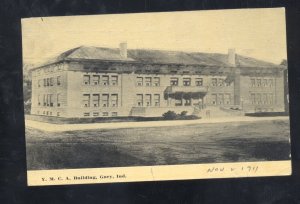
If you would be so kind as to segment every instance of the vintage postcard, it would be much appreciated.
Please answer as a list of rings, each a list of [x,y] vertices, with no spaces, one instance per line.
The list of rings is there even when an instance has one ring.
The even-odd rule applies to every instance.
[[[285,11],[283,7],[270,9],[247,9],[225,10],[102,15],[28,18],[22,20],[24,97],[28,186],[147,181],[270,176],[291,175],[289,108]]]

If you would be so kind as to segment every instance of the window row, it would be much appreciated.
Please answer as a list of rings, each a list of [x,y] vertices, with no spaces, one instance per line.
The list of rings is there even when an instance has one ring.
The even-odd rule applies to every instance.
[[[211,97],[211,104],[216,105],[221,105],[225,104],[226,105],[230,105],[231,103],[232,98],[231,94],[227,93],[223,94],[212,94]]]
[[[178,94],[176,95],[175,96],[175,106],[191,106],[192,102],[192,99],[189,94]]]
[[[55,107],[53,106],[60,107],[61,105],[61,94],[44,94],[42,95],[38,95],[38,106],[42,106]],[[54,96],[56,96],[56,99],[54,99]]]
[[[215,87],[218,86],[229,86],[230,84],[225,81],[224,78],[212,78],[211,81],[211,85]]]
[[[47,67],[39,69],[38,69],[33,73],[37,76],[38,76],[42,73],[51,73],[57,71],[63,70],[63,64],[58,64],[56,65],[51,65]]]
[[[252,78],[251,81],[251,87],[273,87],[273,79],[266,79],[256,78],[258,79]]]
[[[142,107],[147,106],[145,107],[154,106],[159,107],[160,105],[160,94],[137,94],[137,105],[138,107]]]
[[[182,86],[192,86],[192,79],[190,78],[183,78],[182,81]],[[173,86],[177,86],[181,85],[179,83],[179,78],[175,77],[172,77],[170,80],[170,85]],[[203,78],[196,78],[194,82],[194,85],[197,86],[203,86]]]
[[[251,104],[261,104],[272,105],[274,103],[273,98],[273,93],[252,93],[251,96]]]
[[[54,116],[54,114],[52,114],[52,111],[43,111],[42,114],[45,115],[50,116]],[[56,112],[56,116],[60,116],[60,112]],[[40,113],[40,111],[37,111],[38,116]]]
[[[102,112],[100,115],[100,112],[95,112],[89,113],[91,112],[86,112],[82,114],[84,115],[82,116],[87,117],[91,116],[96,117],[100,116],[107,117],[109,116],[116,117],[118,116],[118,112],[111,112],[111,114],[108,113],[110,112]]]
[[[118,84],[118,76],[101,75],[84,75],[83,78],[83,84],[86,85],[97,85],[110,86],[108,85],[117,86]]]
[[[56,76],[58,77],[54,77],[46,78],[38,80],[38,87],[45,86],[43,87],[53,86],[55,85],[60,86],[61,84],[61,76]]]
[[[139,86],[160,86],[160,78],[158,77],[137,77],[136,81],[136,85]]]
[[[83,102],[82,100],[83,107],[118,107],[118,94],[83,94]]]

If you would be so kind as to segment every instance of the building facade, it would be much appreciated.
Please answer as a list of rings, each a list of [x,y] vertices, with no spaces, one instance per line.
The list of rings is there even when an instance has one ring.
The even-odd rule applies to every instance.
[[[284,84],[284,73],[285,67],[237,55],[234,50],[229,50],[228,55],[215,54],[174,52],[151,50],[127,50],[127,44],[121,43],[119,49],[88,47],[80,47],[67,51],[48,63],[31,70],[32,78],[32,99],[31,114],[69,118],[92,117],[126,117],[130,116],[153,117],[158,117],[169,110],[178,113],[185,111],[190,114],[206,117],[238,115],[254,112],[283,112],[285,107]]]

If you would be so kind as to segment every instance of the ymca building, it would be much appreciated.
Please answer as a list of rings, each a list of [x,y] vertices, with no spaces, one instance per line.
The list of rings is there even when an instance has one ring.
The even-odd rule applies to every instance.
[[[127,49],[127,43],[121,43],[119,48],[79,47],[67,51],[44,64],[31,70],[32,84],[32,99],[31,114],[70,118],[93,117],[158,117],[169,110],[178,113],[186,110],[189,115],[193,114],[203,117],[209,113],[210,117],[237,115],[258,112],[283,112],[285,108],[285,93],[284,72],[287,66],[277,65],[236,54],[234,49],[229,49],[227,54],[221,54],[155,50]]]

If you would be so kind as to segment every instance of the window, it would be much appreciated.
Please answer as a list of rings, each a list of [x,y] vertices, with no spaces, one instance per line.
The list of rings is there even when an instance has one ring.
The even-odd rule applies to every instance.
[[[85,117],[90,116],[90,113],[89,112],[85,112],[84,115]]]
[[[160,105],[160,95],[158,94],[154,94],[154,106],[159,107]]]
[[[83,94],[83,106],[86,107],[90,107],[90,94]]]
[[[178,78],[174,78],[176,77],[170,79],[170,85],[173,86],[178,86]]]
[[[40,95],[38,95],[38,106],[40,106],[41,105],[40,100]]]
[[[84,75],[83,82],[85,85],[89,85],[90,83],[90,76],[88,75]]]
[[[137,86],[143,86],[143,78],[141,77],[137,77]]]
[[[46,106],[47,104],[47,100],[46,99],[47,95],[44,94],[43,97],[43,106]]]
[[[58,71],[62,70],[63,66],[63,64],[59,64],[58,63],[57,68]]]
[[[52,116],[52,112],[49,112],[49,115]]]
[[[93,112],[93,116],[99,116],[99,112]]]
[[[257,87],[261,87],[261,79],[257,79]]]
[[[60,116],[60,112],[57,112],[57,116]]]
[[[255,95],[253,92],[251,95],[251,102],[252,104],[256,104],[256,100]]]
[[[146,106],[151,106],[151,94],[146,94],[145,97],[145,102]]]
[[[111,76],[111,85],[115,86],[118,85],[118,76]]]
[[[60,107],[61,103],[61,94],[57,94],[57,107]]]
[[[191,97],[187,95],[185,95],[184,98],[184,106],[191,106]]]
[[[231,98],[230,94],[225,94],[224,97],[224,102],[226,105],[231,104]]]
[[[47,80],[47,85],[45,86],[49,86],[50,84],[50,79],[49,78],[45,79]]]
[[[103,112],[102,115],[104,116],[108,116],[108,112]]]
[[[251,87],[255,87],[255,79],[251,79]]]
[[[198,86],[203,86],[203,78],[196,78],[195,85]]]
[[[154,77],[153,80],[153,85],[156,86],[160,86],[160,78],[158,77]]]
[[[143,95],[141,94],[137,94],[137,105],[138,107],[142,107],[143,105]]]
[[[217,94],[212,94],[211,97],[211,103],[214,105],[218,104],[217,103]]]
[[[218,94],[218,102],[221,106],[224,102],[224,94]]]
[[[93,103],[93,107],[99,107],[99,98],[100,100],[99,94],[93,94],[93,99],[92,97]]]
[[[54,80],[52,76],[50,79],[50,86],[53,86],[54,84]]]
[[[54,103],[53,96],[53,94],[49,94],[49,103],[50,107],[53,107]]]
[[[109,105],[109,100],[108,102],[109,98],[109,95],[107,94],[103,94],[102,97],[102,107],[108,107]]]
[[[262,85],[265,87],[269,84],[268,83],[267,79],[263,79]]]
[[[46,98],[47,106],[51,105],[50,104],[49,102],[50,102],[49,98],[49,94],[47,94]]]
[[[218,86],[223,86],[224,84],[224,79],[220,78],[219,78],[218,82]]]
[[[116,112],[112,112],[111,115],[111,116],[115,117],[118,116],[118,113]]]
[[[145,85],[147,86],[151,86],[151,77],[145,77]]]
[[[217,78],[212,78],[212,86],[217,86]]]
[[[273,104],[273,95],[274,94],[270,93],[268,99],[269,104]]]
[[[191,84],[191,78],[183,78],[183,86],[190,86]]]
[[[175,97],[175,106],[182,106],[182,95],[178,94],[176,94]]]
[[[41,80],[38,80],[38,87],[41,87],[41,82],[42,84]]]
[[[57,76],[57,84],[58,86],[61,85],[61,76]]]
[[[109,76],[108,75],[104,75],[102,78],[102,82],[103,86],[108,86],[109,84]]]
[[[256,102],[257,104],[261,104],[261,94],[259,93],[257,94],[256,95]]]
[[[267,98],[268,98],[266,93],[265,92],[262,96],[262,102],[263,104],[267,104]]]
[[[48,86],[47,85],[46,79],[47,78],[43,79],[44,83],[44,87]]]
[[[273,85],[273,79],[269,79],[269,86],[272,87]]]
[[[98,75],[93,75],[93,85],[98,85],[100,80],[100,76]]]
[[[118,95],[116,94],[112,94],[111,97],[111,106],[114,107],[118,107]]]

